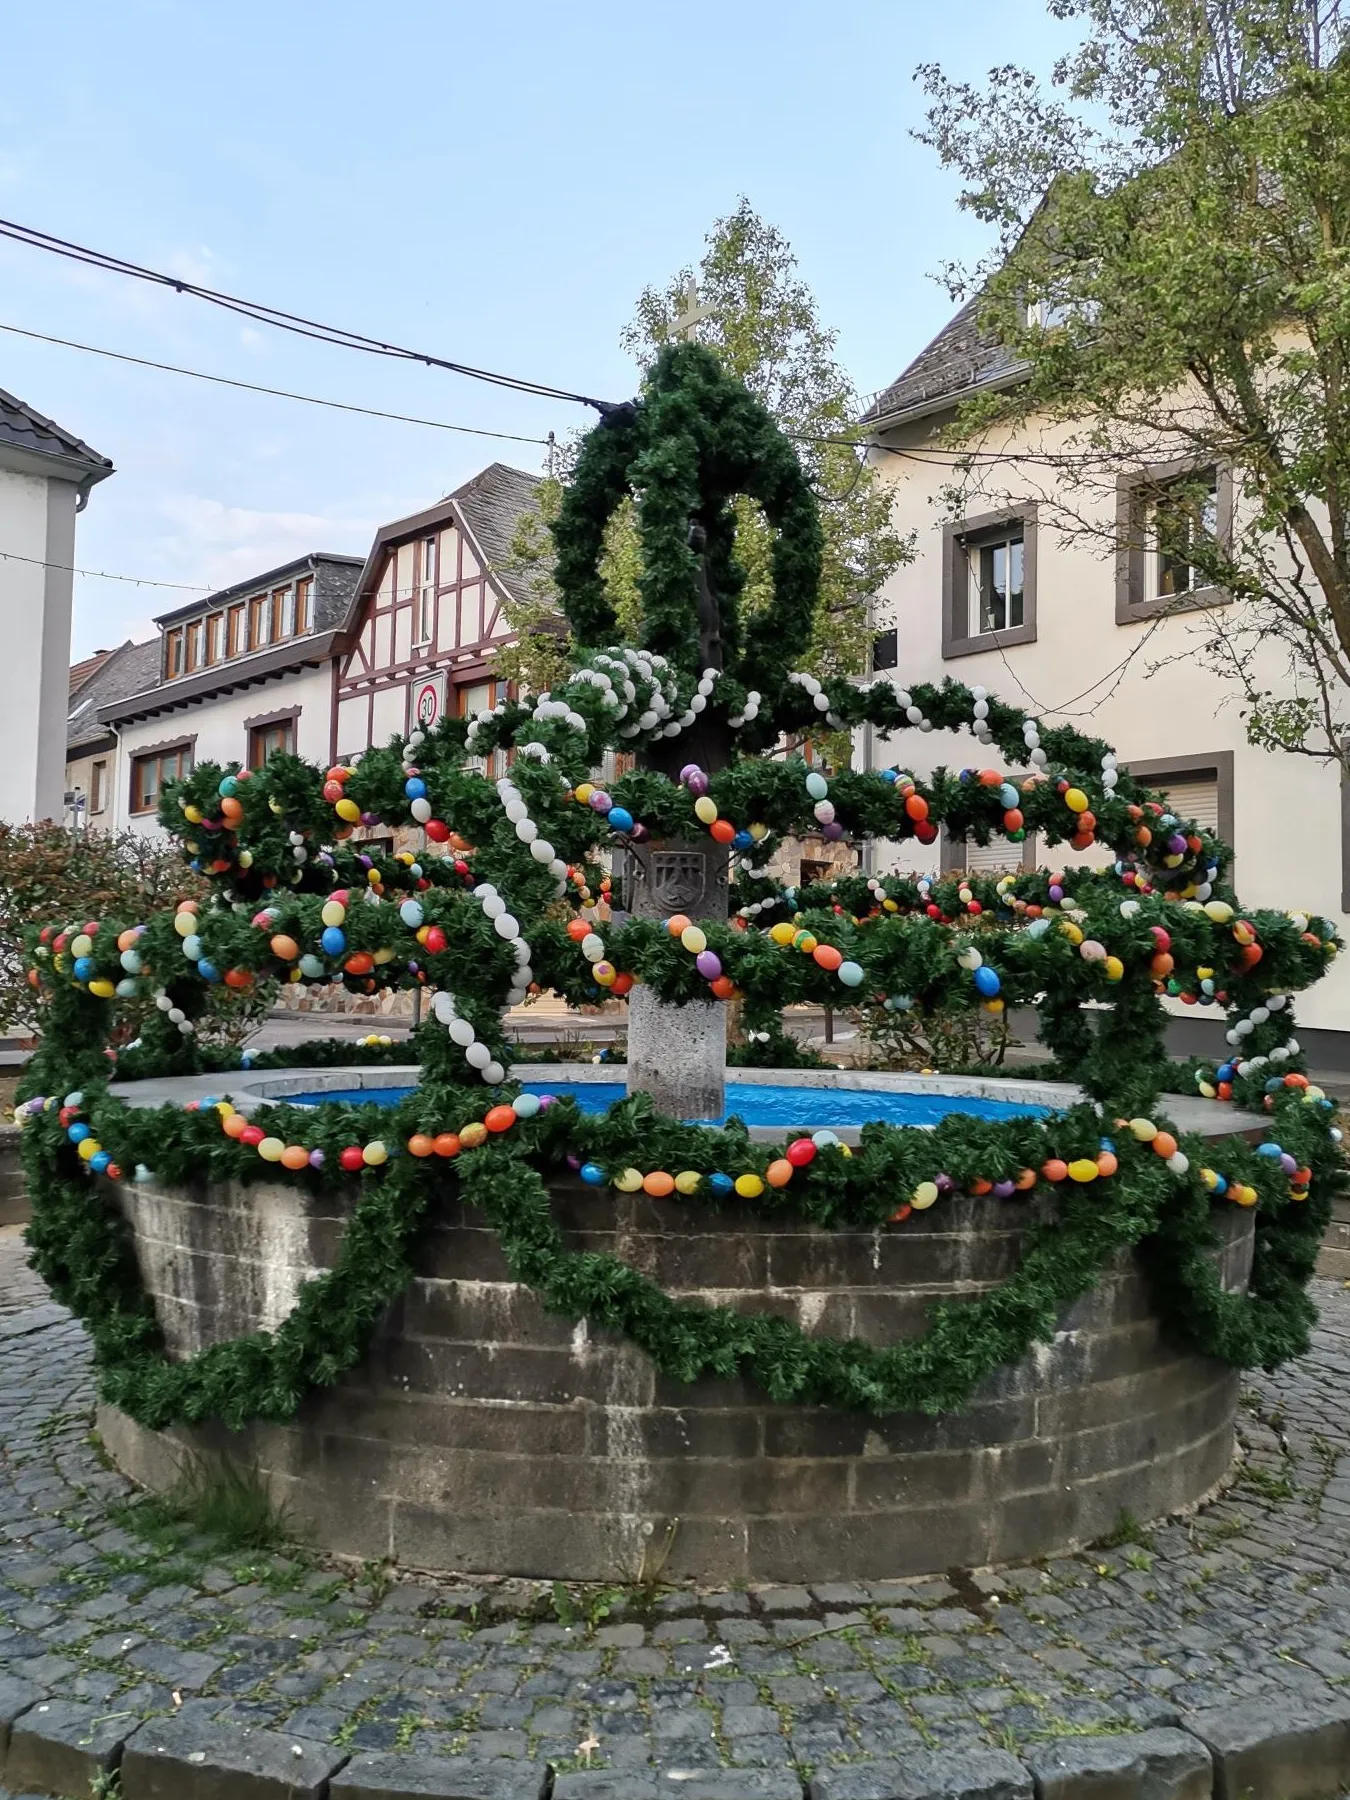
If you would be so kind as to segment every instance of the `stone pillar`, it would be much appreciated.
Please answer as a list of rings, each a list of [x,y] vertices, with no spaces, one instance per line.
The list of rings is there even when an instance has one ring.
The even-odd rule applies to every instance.
[[[640,983],[629,994],[627,1090],[649,1092],[659,1111],[683,1119],[719,1118],[725,1106],[726,1012],[721,1002],[698,1002],[685,1005],[667,1004]],[[705,841],[667,841],[632,849],[631,911],[638,916],[664,919],[681,912],[698,921],[725,920],[727,913],[728,853],[724,847]]]

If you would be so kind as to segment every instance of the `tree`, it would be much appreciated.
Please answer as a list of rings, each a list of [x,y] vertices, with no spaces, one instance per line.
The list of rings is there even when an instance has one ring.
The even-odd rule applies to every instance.
[[[1251,742],[1346,764],[1350,721],[1350,52],[1341,0],[1048,0],[1054,18],[1081,22],[1082,42],[1056,65],[1049,89],[1015,66],[993,70],[983,91],[927,65],[918,71],[931,104],[921,136],[966,182],[960,203],[997,229],[994,250],[977,269],[948,271],[954,292],[977,292],[979,325],[1026,373],[1012,389],[976,396],[960,409],[954,438],[968,446],[995,427],[1048,428],[1038,496],[1061,531],[1099,537],[1104,555],[1117,549],[1116,478],[1133,472],[1155,505],[1159,546],[1235,602],[1196,614],[1188,649],[1235,684]],[[1205,470],[1232,472],[1232,525],[1210,515]],[[1148,473],[1179,457],[1197,473],[1170,496]],[[987,482],[971,459],[962,472],[966,484]]]
[[[791,438],[821,502],[826,543],[819,612],[805,666],[818,675],[859,673],[867,666],[872,598],[911,549],[891,526],[889,497],[857,451],[859,398],[835,354],[837,334],[823,325],[786,238],[742,199],[733,213],[715,223],[698,269],[699,299],[707,313],[691,334],[749,388]],[[507,610],[512,625],[526,640],[505,654],[508,671],[537,688],[551,685],[561,665],[561,639],[540,634],[542,619],[557,616],[546,531],[528,514],[519,525],[512,547],[513,566],[528,579],[536,601]],[[685,266],[662,288],[645,288],[621,341],[645,370],[674,335],[696,272]],[[620,623],[630,636],[640,617],[641,560],[632,505],[627,505],[611,520],[603,569]],[[748,614],[768,603],[771,534],[753,501],[738,501],[735,554],[748,575],[742,601]],[[562,478],[541,488],[540,518],[554,517],[575,453],[564,452]]]

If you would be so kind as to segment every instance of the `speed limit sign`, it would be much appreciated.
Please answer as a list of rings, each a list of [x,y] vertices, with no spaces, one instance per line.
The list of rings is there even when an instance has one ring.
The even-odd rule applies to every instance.
[[[445,711],[446,675],[442,672],[418,680],[414,683],[412,701],[412,721],[424,731],[428,731],[439,722]]]

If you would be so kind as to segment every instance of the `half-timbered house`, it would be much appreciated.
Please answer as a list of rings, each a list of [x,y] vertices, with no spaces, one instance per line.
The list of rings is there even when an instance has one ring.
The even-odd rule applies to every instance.
[[[420,723],[425,729],[445,714],[457,716],[485,709],[500,698],[494,656],[512,635],[507,612],[523,578],[513,569],[510,546],[522,514],[534,507],[539,478],[495,462],[432,507],[379,529],[358,584],[346,633],[348,648],[337,664],[332,754],[344,761]]]

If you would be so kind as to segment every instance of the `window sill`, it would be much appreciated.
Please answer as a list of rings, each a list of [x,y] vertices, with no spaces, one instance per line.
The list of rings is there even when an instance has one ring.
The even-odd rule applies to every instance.
[[[951,638],[944,636],[942,651],[943,660],[990,652],[1035,642],[1038,636],[1034,621],[999,632],[990,632],[962,638]]]
[[[1231,592],[1215,586],[1209,586],[1181,596],[1161,596],[1132,602],[1117,596],[1116,609],[1116,624],[1123,625],[1153,620],[1159,617],[1187,614],[1229,604],[1232,598]]]

